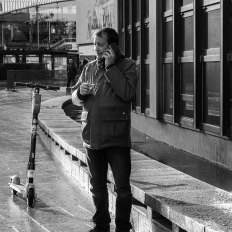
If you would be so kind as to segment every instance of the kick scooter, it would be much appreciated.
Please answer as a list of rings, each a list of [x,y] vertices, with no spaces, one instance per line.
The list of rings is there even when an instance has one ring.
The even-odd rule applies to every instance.
[[[17,195],[27,200],[27,204],[28,206],[33,208],[35,204],[35,200],[37,196],[34,183],[35,161],[36,139],[37,133],[38,117],[39,111],[40,113],[41,99],[40,88],[44,89],[45,90],[53,90],[55,91],[60,89],[60,87],[58,86],[53,86],[45,85],[30,83],[15,82],[14,86],[21,86],[30,88],[34,89],[32,97],[32,119],[31,136],[30,151],[28,164],[27,168],[27,172],[26,181],[25,185],[21,184],[19,176],[15,175],[11,177],[9,184],[10,189],[13,196]]]

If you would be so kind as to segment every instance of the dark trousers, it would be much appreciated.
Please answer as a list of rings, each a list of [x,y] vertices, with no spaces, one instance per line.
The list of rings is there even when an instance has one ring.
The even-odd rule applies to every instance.
[[[130,216],[132,204],[132,197],[130,183],[131,165],[130,148],[116,147],[111,147],[98,150],[92,150],[87,148],[87,159],[90,177],[91,191],[95,208],[95,213],[93,217],[93,221],[97,228],[109,228],[109,224],[111,221],[109,211],[108,195],[107,186],[107,179],[108,163],[110,166],[112,171],[116,186],[116,191],[117,195],[116,202],[116,213],[115,217],[116,231],[120,231],[127,230],[132,228],[130,221]]]
[[[76,84],[75,81],[75,76],[68,76],[67,85],[67,87],[70,87],[72,81],[72,86]]]

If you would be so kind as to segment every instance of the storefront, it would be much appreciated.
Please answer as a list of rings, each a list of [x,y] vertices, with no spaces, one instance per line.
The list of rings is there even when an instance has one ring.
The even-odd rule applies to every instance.
[[[34,51],[24,50],[24,51],[17,49],[19,50],[10,50],[0,51],[0,63],[7,64],[13,64],[13,63],[17,64],[21,63],[22,64],[45,64],[44,66],[40,66],[42,67],[46,70],[50,71],[52,77],[55,78],[62,79],[66,80],[67,74],[67,65],[69,57],[68,53],[66,52],[52,51]],[[78,59],[78,54],[75,53],[73,56],[77,61]],[[6,80],[6,76],[0,78],[2,81]]]

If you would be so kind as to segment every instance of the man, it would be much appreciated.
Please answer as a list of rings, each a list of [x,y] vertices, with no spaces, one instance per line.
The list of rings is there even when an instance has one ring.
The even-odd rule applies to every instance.
[[[69,63],[67,76],[68,78],[67,83],[67,87],[70,87],[72,81],[73,85],[75,85],[75,78],[77,74],[77,68],[72,59],[69,59]]]
[[[94,48],[97,55],[97,59],[87,64],[84,69],[75,87],[72,97],[74,103],[78,101],[83,104],[83,110],[81,119],[82,123],[82,134],[83,144],[87,152],[87,160],[90,177],[91,191],[96,211],[93,217],[93,221],[95,225],[94,229],[89,230],[93,232],[106,232],[110,231],[110,224],[111,220],[108,208],[107,173],[109,163],[115,180],[117,197],[116,200],[116,213],[115,218],[116,232],[129,232],[132,227],[130,221],[130,217],[132,202],[132,197],[130,184],[131,162],[130,154],[131,142],[130,134],[131,120],[130,116],[132,99],[135,95],[137,82],[137,78],[135,62],[131,59],[125,57],[117,46],[112,46],[119,43],[119,35],[113,28],[102,28],[94,34]]]

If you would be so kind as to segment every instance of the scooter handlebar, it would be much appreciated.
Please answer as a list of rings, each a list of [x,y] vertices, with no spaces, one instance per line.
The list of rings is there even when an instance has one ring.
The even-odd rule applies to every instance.
[[[58,86],[45,85],[33,83],[16,82],[15,82],[14,85],[17,86],[22,86],[30,88],[41,88],[45,90],[52,90],[57,91],[55,90],[60,90],[60,87]]]

